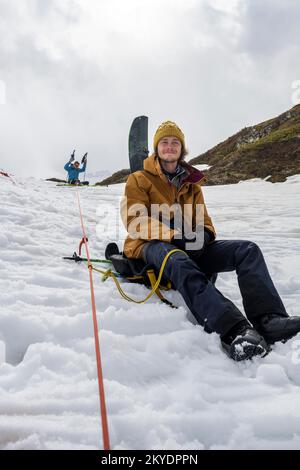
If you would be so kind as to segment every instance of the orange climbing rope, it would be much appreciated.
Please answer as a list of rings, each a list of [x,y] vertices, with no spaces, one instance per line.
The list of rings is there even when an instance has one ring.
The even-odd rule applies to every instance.
[[[85,245],[87,261],[87,265],[89,270],[90,288],[93,319],[94,333],[97,368],[98,382],[100,405],[102,428],[103,442],[103,446],[104,450],[110,450],[110,446],[108,424],[105,400],[105,393],[103,379],[102,365],[101,360],[100,345],[98,331],[98,324],[97,319],[95,298],[93,280],[93,267],[91,263],[89,252],[88,243],[88,239],[86,235],[80,201],[79,192],[77,189],[77,194],[80,217],[81,224],[83,236],[81,243]]]

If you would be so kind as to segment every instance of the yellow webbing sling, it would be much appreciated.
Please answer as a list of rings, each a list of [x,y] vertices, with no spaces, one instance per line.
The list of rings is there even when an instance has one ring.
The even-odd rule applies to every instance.
[[[160,269],[159,274],[157,280],[155,275],[154,270],[147,270],[147,274],[152,288],[148,295],[144,299],[140,300],[134,299],[126,294],[122,288],[117,278],[111,269],[104,271],[100,269],[92,267],[92,269],[103,274],[103,282],[109,277],[113,279],[119,292],[122,297],[128,301],[133,302],[139,304],[145,303],[154,293],[159,297],[161,301],[169,305],[174,308],[176,308],[171,302],[164,298],[159,289],[160,284],[163,274],[164,269],[168,260],[170,256],[176,252],[181,252],[187,255],[183,250],[178,249],[174,249],[168,252],[163,261]],[[142,278],[142,276],[134,276],[127,278],[133,280],[138,278]],[[167,286],[170,287],[170,281]]]

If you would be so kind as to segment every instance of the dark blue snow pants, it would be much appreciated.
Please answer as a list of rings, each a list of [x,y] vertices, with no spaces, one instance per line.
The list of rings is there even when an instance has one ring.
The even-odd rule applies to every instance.
[[[202,325],[207,332],[218,332],[221,336],[227,334],[230,329],[245,318],[241,311],[227,298],[221,293],[209,279],[208,273],[214,273],[236,271],[239,286],[242,297],[245,315],[252,324],[262,316],[269,313],[276,313],[284,316],[288,316],[282,302],[269,274],[263,255],[258,245],[250,241],[242,240],[219,240],[207,245],[196,264],[187,254],[178,252],[171,255],[166,264],[164,274],[181,294],[198,323]],[[154,240],[148,243],[144,255],[147,263],[153,265],[159,270],[164,258],[168,252],[177,247],[169,243]]]

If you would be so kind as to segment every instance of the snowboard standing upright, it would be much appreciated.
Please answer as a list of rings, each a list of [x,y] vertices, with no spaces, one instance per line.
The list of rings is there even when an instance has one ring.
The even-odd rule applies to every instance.
[[[144,116],[140,116],[135,118],[131,126],[129,134],[129,154],[130,172],[132,173],[143,169],[143,161],[148,155],[148,117]]]

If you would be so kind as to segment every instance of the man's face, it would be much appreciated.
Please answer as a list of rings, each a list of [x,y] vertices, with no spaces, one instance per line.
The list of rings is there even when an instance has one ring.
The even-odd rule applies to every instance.
[[[79,168],[80,165],[79,162],[75,162],[74,165],[75,168]]]
[[[170,137],[165,137],[160,140],[157,147],[158,155],[162,160],[168,163],[173,163],[178,161],[180,157],[181,153],[182,145],[180,141],[180,140],[175,137],[169,136]]]

